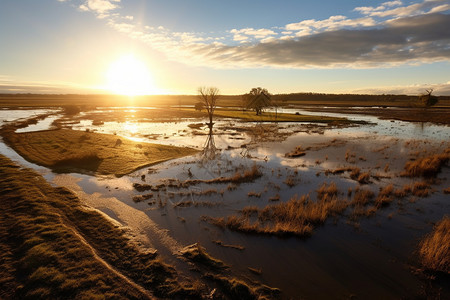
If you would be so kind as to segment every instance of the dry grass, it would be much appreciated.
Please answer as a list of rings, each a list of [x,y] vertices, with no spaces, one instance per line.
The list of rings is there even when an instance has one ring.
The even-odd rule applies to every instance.
[[[216,269],[220,269],[229,268],[222,261],[213,257],[206,252],[205,248],[198,243],[196,243],[191,245],[187,246],[180,251],[180,254],[184,257],[190,260],[203,265],[210,268]]]
[[[430,186],[427,182],[423,181],[421,182],[415,182],[413,186],[412,187],[412,194],[419,197],[427,197],[430,191]]]
[[[43,178],[33,171],[20,168],[4,157],[0,155],[0,192],[2,203],[0,207],[0,259],[2,266],[0,270],[0,296],[5,299],[34,299],[38,298],[55,299],[107,298],[124,299],[150,298],[151,296],[133,286],[132,281],[153,292],[155,296],[166,298],[173,297],[186,297],[185,290],[176,279],[174,269],[156,258],[154,252],[143,252],[127,238],[123,230],[107,220],[97,211],[86,209],[79,199],[66,189],[52,187]],[[120,278],[118,271],[125,276]]]
[[[374,197],[374,193],[372,191],[364,189],[356,188],[354,192],[353,200],[349,203],[353,208],[353,209],[350,215],[350,220],[356,220],[359,216],[364,216],[368,217],[373,215],[377,211],[376,207],[372,206],[371,207],[367,207],[369,203],[371,203]]]
[[[186,201],[181,201],[173,204],[173,207],[175,208],[192,207],[190,206],[199,207],[212,207],[221,205],[221,203],[212,202],[208,201],[200,201],[184,200]]]
[[[302,147],[301,146],[297,146],[294,150],[285,154],[285,157],[292,158],[300,157],[306,155],[306,153]]]
[[[247,267],[248,270],[252,273],[257,275],[261,275],[262,273],[262,269],[258,269],[250,267]]]
[[[202,179],[190,179],[182,182],[177,179],[165,179],[162,183],[154,185],[145,184],[137,183],[133,183],[133,186],[136,190],[141,192],[150,190],[154,191],[165,190],[169,187],[176,188],[187,188],[190,186],[197,185],[202,183],[207,184],[224,184],[228,183],[227,189],[230,190],[237,188],[237,184],[251,182],[263,175],[255,163],[251,168],[240,171],[239,170],[233,175],[229,177],[220,177],[206,180]],[[183,194],[188,194],[205,195],[210,194],[219,193],[217,190],[211,189],[199,193],[197,192],[188,192]]]
[[[373,192],[369,190],[356,188],[354,194],[351,204],[353,206],[364,206],[368,204],[373,198],[374,197],[374,193]]]
[[[371,178],[370,172],[364,172],[366,173],[362,173],[357,177],[357,181],[361,184],[366,184],[370,183],[370,176]]]
[[[327,198],[336,197],[338,194],[338,190],[336,184],[333,182],[328,185],[325,183],[323,183],[319,189],[317,191],[317,198],[321,200],[323,200]]]
[[[397,189],[394,191],[394,195],[398,198],[403,198],[409,195],[412,191],[411,185],[409,185],[405,184],[402,189]]]
[[[419,253],[424,267],[429,270],[434,271],[450,274],[450,247],[449,249],[450,241],[450,219],[447,215],[442,220],[436,224],[432,232],[425,237],[421,242],[419,248]]]
[[[112,174],[119,176],[127,174],[139,168],[172,159],[194,154],[197,150],[186,148],[144,143],[139,143],[112,135],[61,129],[63,130],[56,130],[22,133],[9,133],[5,135],[5,141],[22,156],[29,161],[60,171],[96,172],[102,174]]]
[[[217,218],[203,217],[204,220],[220,227],[225,227],[231,230],[248,233],[276,235],[278,236],[293,235],[303,237],[311,235],[314,227],[324,223],[328,217],[342,213],[348,205],[348,201],[340,200],[336,197],[337,191],[335,185],[331,184],[328,186],[325,185],[320,188],[321,197],[316,201],[311,201],[309,196],[295,197],[286,202],[282,202],[277,204],[269,205],[262,209],[255,207],[248,207],[243,209],[240,216],[233,215],[225,218]]]
[[[271,197],[270,196],[268,200],[273,202],[277,201],[281,201],[279,200],[281,199],[279,194],[277,194],[275,195]]]
[[[136,203],[144,201],[152,198],[153,196],[153,194],[151,193],[148,194],[140,195],[133,196],[132,200]]]
[[[243,281],[237,279],[215,274],[207,273],[203,277],[216,282],[218,286],[220,291],[225,295],[224,299],[240,299],[245,300],[268,299],[274,299],[278,298],[281,291],[278,289],[269,287],[261,284],[254,286],[252,286]],[[213,294],[209,299],[215,299]]]
[[[298,181],[295,175],[289,175],[284,182],[286,185],[290,187],[294,187],[297,183]]]
[[[387,205],[393,201],[394,199],[394,187],[391,183],[390,185],[385,186],[379,193],[375,201],[375,204],[377,208],[380,207]]]
[[[416,160],[411,162],[407,162],[405,165],[404,170],[401,175],[408,177],[418,177],[433,178],[437,176],[440,172],[442,167],[447,164],[450,158],[450,148],[448,148],[442,153],[420,158]]]
[[[255,191],[251,191],[247,193],[248,197],[253,197],[260,198],[262,193],[260,191],[259,193]]]

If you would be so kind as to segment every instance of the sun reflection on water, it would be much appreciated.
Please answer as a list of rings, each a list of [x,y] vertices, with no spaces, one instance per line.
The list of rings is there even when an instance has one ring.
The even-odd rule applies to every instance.
[[[124,131],[128,132],[132,134],[137,134],[139,131],[139,127],[137,123],[135,122],[126,121],[123,126]]]

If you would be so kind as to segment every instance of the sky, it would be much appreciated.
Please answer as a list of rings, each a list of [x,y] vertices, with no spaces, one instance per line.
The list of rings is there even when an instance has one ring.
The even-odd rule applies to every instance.
[[[222,94],[237,95],[246,93],[254,87],[263,87],[273,94],[302,92],[331,93],[419,94],[432,87],[436,95],[450,95],[450,0],[375,1],[359,0],[138,0],[0,0],[0,93],[83,93],[160,94],[195,94],[199,86],[214,86],[219,88]]]

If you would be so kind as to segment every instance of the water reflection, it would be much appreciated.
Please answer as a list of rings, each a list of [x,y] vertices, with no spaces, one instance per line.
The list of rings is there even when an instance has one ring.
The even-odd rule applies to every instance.
[[[214,137],[213,127],[212,124],[208,124],[209,130],[208,135],[203,148],[202,154],[202,158],[206,160],[211,160],[215,159],[219,151],[215,144]]]

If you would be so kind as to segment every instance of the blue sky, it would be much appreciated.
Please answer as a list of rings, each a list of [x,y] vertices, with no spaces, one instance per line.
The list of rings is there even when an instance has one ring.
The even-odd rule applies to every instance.
[[[438,0],[395,1],[335,0],[312,1],[290,0],[233,0],[227,1],[198,0],[0,0],[0,92],[79,93],[115,92],[113,85],[120,85],[120,73],[141,74],[136,89],[141,85],[149,86],[148,93],[195,94],[198,86],[210,85],[217,86],[223,94],[243,94],[253,87],[263,86],[273,93],[310,92],[343,93],[397,93],[418,94],[431,87],[438,94],[450,94],[450,1]],[[111,67],[131,55],[145,70],[115,69]],[[113,84],[107,80],[113,75],[116,79]]]

